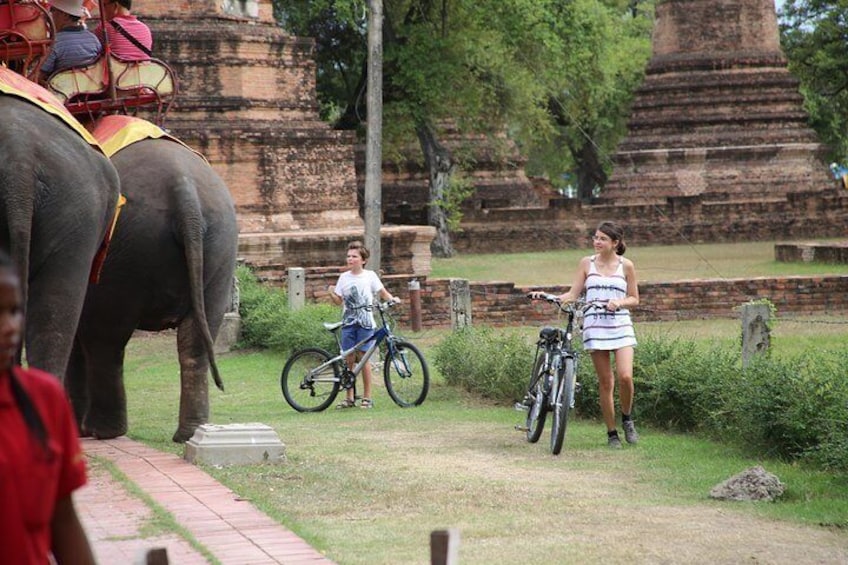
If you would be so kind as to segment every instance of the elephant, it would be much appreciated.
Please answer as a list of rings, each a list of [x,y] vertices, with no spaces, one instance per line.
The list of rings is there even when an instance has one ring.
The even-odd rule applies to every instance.
[[[94,258],[111,226],[119,191],[119,176],[108,158],[65,122],[30,101],[4,91],[0,93],[0,217],[0,246],[8,250],[21,276],[22,303],[24,307],[25,329],[23,342],[27,363],[64,379],[77,323],[82,309]],[[0,68],[0,82],[14,81],[11,70]]]
[[[223,390],[212,347],[225,314],[230,308],[236,262],[238,230],[234,204],[227,186],[202,156],[176,141],[166,138],[138,140],[112,155],[127,202],[118,221],[102,271],[100,283],[89,288],[77,332],[68,373],[68,388],[82,434],[100,439],[113,438],[128,432],[127,407],[123,370],[125,347],[136,329],[155,331],[176,328],[181,384],[178,428],[171,439],[179,443],[189,440],[198,426],[209,421],[208,373],[210,369],[217,386]]]

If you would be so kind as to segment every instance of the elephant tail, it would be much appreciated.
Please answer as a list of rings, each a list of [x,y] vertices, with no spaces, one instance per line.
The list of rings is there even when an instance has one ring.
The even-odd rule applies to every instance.
[[[205,223],[202,216],[200,204],[193,190],[186,193],[194,196],[187,205],[186,213],[179,215],[184,222],[181,227],[188,271],[191,301],[196,324],[206,351],[213,379],[218,389],[224,392],[224,386],[216,363],[214,351],[214,340],[211,334],[205,305],[204,286],[204,229]]]

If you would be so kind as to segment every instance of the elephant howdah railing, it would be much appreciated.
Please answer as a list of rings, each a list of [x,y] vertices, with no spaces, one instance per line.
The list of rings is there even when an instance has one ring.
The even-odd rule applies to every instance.
[[[106,31],[102,34],[103,52],[95,62],[84,67],[59,70],[46,79],[45,86],[62,101],[71,114],[82,120],[93,120],[103,115],[117,113],[128,114],[135,113],[140,109],[154,109],[155,115],[154,121],[161,125],[178,92],[177,76],[168,64],[153,57],[139,61],[125,61],[113,55]],[[55,25],[51,16],[48,2],[41,0],[0,0],[0,62],[32,81],[38,80],[40,67],[50,50],[56,37]],[[104,1],[98,0],[99,13],[92,21],[104,21]]]

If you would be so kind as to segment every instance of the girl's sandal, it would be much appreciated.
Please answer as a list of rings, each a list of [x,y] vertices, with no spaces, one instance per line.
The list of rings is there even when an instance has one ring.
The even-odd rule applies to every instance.
[[[344,409],[351,408],[355,407],[355,400],[346,399],[336,405],[336,409]]]
[[[373,402],[371,399],[367,398],[363,398],[361,401],[360,407],[364,409],[368,409],[373,408]]]

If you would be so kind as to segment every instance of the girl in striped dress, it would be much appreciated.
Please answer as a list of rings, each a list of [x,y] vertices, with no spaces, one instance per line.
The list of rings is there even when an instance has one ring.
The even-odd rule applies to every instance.
[[[639,305],[639,295],[635,268],[633,262],[623,257],[626,249],[621,228],[612,222],[602,222],[597,228],[593,238],[594,255],[584,257],[580,262],[574,282],[568,291],[558,297],[563,303],[574,302],[585,290],[587,303],[596,301],[606,304],[589,310],[584,318],[583,327],[584,348],[590,353],[598,379],[601,411],[608,430],[608,445],[612,448],[622,448],[615,422],[614,389],[615,381],[610,354],[614,355],[622,414],[622,424],[626,441],[631,444],[637,443],[638,437],[632,417],[632,409],[634,392],[633,377],[633,362],[636,340],[632,322],[628,308]]]

